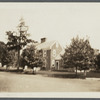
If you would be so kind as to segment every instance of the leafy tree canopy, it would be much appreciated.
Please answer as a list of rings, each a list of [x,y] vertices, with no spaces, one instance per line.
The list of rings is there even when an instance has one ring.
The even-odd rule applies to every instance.
[[[26,45],[28,44],[26,43],[35,42],[34,40],[28,39],[29,34],[27,33],[28,29],[28,26],[26,26],[24,20],[21,18],[20,22],[17,28],[18,28],[18,31],[17,32],[13,31],[7,31],[6,33],[8,37],[7,47],[9,51],[15,50],[18,54],[17,53],[18,59],[15,59],[18,61],[16,61],[17,63],[17,69],[19,69],[20,65],[20,60],[19,62],[20,58],[20,50]],[[11,52],[10,54],[12,55]],[[16,56],[14,57],[16,58]]]
[[[21,65],[24,67],[26,65],[30,67],[30,68],[37,67],[42,67],[43,64],[42,51],[40,51],[36,50],[35,46],[34,45],[30,45],[30,46],[24,49],[21,55]]]
[[[64,67],[74,67],[82,69],[84,69],[84,70],[90,67],[90,66],[95,64],[94,61],[95,57],[94,52],[94,50],[91,46],[88,39],[84,40],[86,39],[81,39],[77,36],[76,38],[73,38],[70,45],[66,47],[64,55],[62,56],[63,64]]]
[[[3,66],[4,64],[5,59],[7,52],[7,48],[5,43],[1,41],[0,42],[0,61],[2,64]]]
[[[2,64],[2,66],[5,65],[9,66],[14,64],[15,60],[14,57],[15,59],[14,55],[15,57],[15,51],[8,51],[6,44],[4,42],[0,42],[0,61]]]
[[[100,52],[96,57],[95,63],[96,63],[98,69],[100,69]]]
[[[22,49],[27,43],[33,42],[35,42],[30,39],[28,39],[29,34],[27,33],[28,29],[28,26],[26,26],[24,21],[25,20],[21,19],[19,24],[17,28],[18,28],[18,32],[12,31],[7,31],[6,33],[8,37],[8,39],[7,46],[9,50],[14,50],[12,49],[18,50]]]

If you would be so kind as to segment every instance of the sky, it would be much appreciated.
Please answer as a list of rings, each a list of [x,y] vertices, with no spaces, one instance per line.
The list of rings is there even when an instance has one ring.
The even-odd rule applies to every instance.
[[[6,31],[16,31],[20,18],[23,17],[27,26],[29,27],[28,33],[30,33],[30,38],[32,39],[40,42],[40,39],[44,37],[46,37],[48,41],[55,40],[57,40],[64,48],[65,46],[70,44],[72,38],[77,36],[77,35],[81,38],[88,38],[92,47],[100,50],[100,8],[100,3],[58,3],[37,3],[33,2],[35,3],[0,3],[0,41],[4,41],[6,44],[7,40]]]

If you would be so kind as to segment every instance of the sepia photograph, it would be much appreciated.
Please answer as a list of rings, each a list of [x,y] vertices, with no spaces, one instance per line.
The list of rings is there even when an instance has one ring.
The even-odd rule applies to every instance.
[[[60,3],[50,3],[44,2],[40,3],[31,2],[33,3],[28,3],[21,2],[23,3],[0,3],[0,93],[38,93],[42,93],[46,92],[47,93],[51,92],[51,93],[55,92],[59,93],[68,92],[95,92],[100,93],[100,3]]]

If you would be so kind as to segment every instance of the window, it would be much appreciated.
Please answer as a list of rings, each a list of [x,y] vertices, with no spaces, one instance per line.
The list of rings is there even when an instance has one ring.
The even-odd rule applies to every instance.
[[[52,67],[56,66],[55,65],[55,60],[52,60]]]
[[[56,50],[54,48],[53,53],[53,57],[56,57]]]
[[[54,64],[54,62],[56,61],[52,60],[52,64]]]
[[[43,51],[43,57],[46,57],[46,51]]]

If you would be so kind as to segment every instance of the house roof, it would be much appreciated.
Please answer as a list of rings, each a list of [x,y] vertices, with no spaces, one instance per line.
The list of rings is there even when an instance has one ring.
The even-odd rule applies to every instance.
[[[61,58],[61,54],[62,56],[65,52],[64,48],[56,57],[55,60],[60,60]]]
[[[39,51],[41,49],[46,50],[50,50],[52,45],[57,41],[47,41],[49,42],[40,43],[36,45],[36,47]]]

